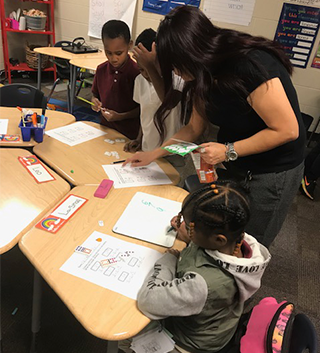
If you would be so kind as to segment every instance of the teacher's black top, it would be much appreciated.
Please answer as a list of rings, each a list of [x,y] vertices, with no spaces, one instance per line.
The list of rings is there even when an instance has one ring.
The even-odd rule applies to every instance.
[[[245,58],[233,62],[228,69],[229,73],[234,73],[241,78],[248,93],[248,95],[252,92],[264,82],[277,77],[280,79],[299,124],[299,137],[295,140],[265,152],[244,157],[239,157],[237,161],[233,162],[238,167],[245,170],[249,170],[255,174],[279,172],[291,169],[297,166],[302,162],[304,157],[305,131],[300,111],[297,95],[289,75],[285,68],[279,60],[272,55],[262,50],[253,50],[247,55],[264,67],[263,73],[249,60]],[[234,142],[247,138],[268,127],[257,113],[253,110],[247,101],[235,93],[226,93],[215,87],[211,89],[210,100],[207,110],[207,117],[214,124],[220,127],[218,135],[218,143]],[[281,115],[276,118],[281,119]]]

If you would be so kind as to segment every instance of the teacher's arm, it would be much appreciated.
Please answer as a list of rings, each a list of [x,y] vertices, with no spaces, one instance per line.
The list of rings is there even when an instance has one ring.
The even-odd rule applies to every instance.
[[[135,153],[132,157],[128,158],[123,165],[130,163],[132,167],[144,166],[149,164],[155,160],[159,158],[163,157],[169,154],[166,150],[162,149],[162,147],[175,143],[174,139],[177,139],[185,141],[192,142],[196,140],[202,133],[207,125],[207,121],[202,117],[200,115],[194,107],[193,109],[189,123],[178,131],[172,138],[168,140],[160,147],[152,151],[146,152],[139,152]]]
[[[288,99],[281,82],[278,78],[274,78],[261,85],[252,92],[247,99],[249,103],[255,111],[266,124],[267,128],[260,131],[247,139],[236,141],[234,143],[235,150],[240,157],[261,153],[275,148],[289,142],[297,139],[299,135],[299,127],[297,119]],[[205,148],[201,156],[205,161],[211,164],[217,164],[224,161],[226,149],[225,145],[211,142],[200,145]]]

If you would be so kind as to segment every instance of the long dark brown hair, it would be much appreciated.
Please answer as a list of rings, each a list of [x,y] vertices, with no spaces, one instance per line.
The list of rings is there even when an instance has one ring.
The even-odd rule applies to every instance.
[[[246,33],[214,26],[208,18],[197,8],[190,6],[183,6],[173,9],[160,24],[157,32],[156,43],[157,54],[165,87],[165,98],[155,115],[155,121],[163,143],[164,133],[163,123],[173,105],[172,69],[174,69],[183,74],[191,75],[195,79],[185,85],[182,96],[181,120],[188,105],[191,110],[192,104],[202,117],[206,116],[205,112],[208,105],[210,91],[215,88],[222,92],[232,92],[245,100],[248,94],[241,78],[234,73],[230,68],[234,67],[234,63],[244,59],[250,61],[254,68],[260,72],[262,77],[267,78],[267,73],[261,64],[247,55],[250,51],[257,49],[265,51],[277,58],[291,76],[293,70],[291,63],[278,43],[262,37],[252,36]]]

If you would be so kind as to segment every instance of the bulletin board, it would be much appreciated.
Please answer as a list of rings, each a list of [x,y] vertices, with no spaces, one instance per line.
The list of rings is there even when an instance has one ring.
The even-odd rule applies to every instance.
[[[315,7],[303,6],[292,4],[284,3],[274,39],[281,44],[286,54],[294,66],[302,68],[306,68],[318,31],[320,22],[320,9]]]
[[[143,2],[143,6],[142,10],[145,11],[155,13],[161,15],[165,15],[171,11],[173,9],[178,6],[187,5],[193,6],[198,8],[200,4],[200,0],[180,0],[176,1],[172,0],[144,0]]]

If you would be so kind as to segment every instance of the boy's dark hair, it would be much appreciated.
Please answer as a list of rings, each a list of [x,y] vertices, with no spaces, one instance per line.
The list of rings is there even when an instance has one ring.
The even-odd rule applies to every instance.
[[[137,45],[140,43],[142,43],[145,48],[149,51],[151,51],[152,47],[152,43],[155,42],[156,36],[156,32],[151,28],[147,29],[146,29],[140,33],[135,42],[135,45]]]
[[[120,37],[124,39],[128,45],[131,39],[130,30],[127,24],[124,22],[120,20],[109,20],[103,25],[101,35],[103,40],[106,38],[114,39]]]
[[[248,222],[250,217],[250,213],[249,202],[246,189],[233,181],[221,180],[208,185],[188,195],[184,201],[181,213],[189,222],[194,224],[194,228],[200,231],[204,236],[216,234],[224,234],[230,242],[238,241],[244,231],[244,229]]]

